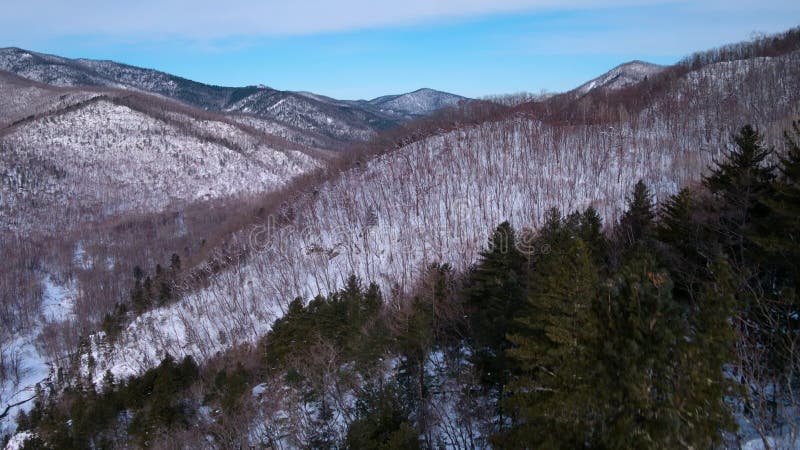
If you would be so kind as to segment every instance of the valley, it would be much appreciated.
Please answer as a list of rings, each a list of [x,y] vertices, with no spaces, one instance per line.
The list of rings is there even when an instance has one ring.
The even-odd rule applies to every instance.
[[[525,378],[529,356],[513,353],[521,365],[502,374],[490,371],[508,348],[528,349],[525,339],[501,330],[499,337],[485,338],[505,317],[485,319],[495,305],[478,303],[521,289],[533,302],[551,280],[546,268],[576,270],[573,280],[607,277],[585,289],[623,297],[625,275],[644,292],[671,277],[686,318],[706,311],[693,303],[722,282],[712,252],[728,252],[729,203],[713,203],[726,191],[711,182],[749,135],[745,125],[756,126],[759,148],[775,152],[760,167],[791,167],[793,126],[800,114],[800,30],[696,53],[669,67],[633,60],[567,92],[499,103],[426,89],[367,100],[338,100],[305,92],[280,91],[261,86],[219,87],[109,61],[74,60],[12,48],[0,49],[0,237],[5,261],[0,276],[0,341],[3,345],[0,387],[0,434],[15,435],[19,411],[30,438],[115,447],[134,438],[143,446],[168,447],[172,438],[190,448],[262,445],[274,448],[351,447],[372,428],[389,427],[398,449],[413,441],[426,448],[512,448],[535,435],[506,424],[503,376]],[[668,229],[665,205],[674,205],[685,191],[698,201],[681,216],[720,243],[693,254],[662,233],[640,237],[650,256],[631,257],[637,194],[645,197],[653,229]],[[778,432],[742,412],[756,407],[742,400],[733,414],[741,432],[726,430],[713,443],[749,442]],[[758,270],[778,263],[774,280],[787,283],[780,295],[792,296],[790,259],[762,241],[779,238],[758,228]],[[179,392],[178,403],[160,405],[136,399],[139,392],[156,392],[159,378]],[[75,415],[69,434],[59,424],[72,402],[93,405],[86,414],[111,415],[107,420]],[[702,330],[720,325],[711,312],[686,326],[686,341],[707,339]],[[492,251],[511,231],[521,250],[515,263]],[[771,211],[794,200],[776,195],[758,204]],[[779,419],[794,430],[793,396]],[[734,253],[727,256],[735,272],[751,262]],[[752,379],[746,385],[770,389],[776,382]],[[680,369],[658,360],[682,376],[689,364],[677,357]],[[593,259],[594,276],[578,271],[589,265],[579,258]],[[721,367],[712,367],[703,376],[722,379]],[[389,413],[391,425],[369,422]],[[493,256],[506,272],[491,273]],[[674,317],[665,308],[652,317]],[[697,280],[683,278],[690,265]],[[558,309],[542,299],[542,310]],[[689,424],[679,432],[692,439]]]

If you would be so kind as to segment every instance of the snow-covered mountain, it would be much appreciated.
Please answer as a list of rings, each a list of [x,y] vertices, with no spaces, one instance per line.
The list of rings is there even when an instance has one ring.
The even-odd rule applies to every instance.
[[[43,84],[30,81],[7,72],[0,71],[0,129],[7,127],[16,120],[43,112],[58,109],[92,97],[97,94],[91,92],[70,92],[62,90]]]
[[[10,75],[0,75],[0,97],[4,106],[0,121],[0,230],[34,231],[51,230],[129,211],[160,211],[167,207],[204,200],[271,191],[282,187],[295,177],[321,166],[326,153],[282,139],[252,126],[159,97],[129,91],[62,88],[42,85]]]
[[[383,96],[366,102],[384,113],[406,115],[412,117],[416,117],[425,116],[433,112],[442,108],[456,105],[467,98],[457,95],[425,88],[407,94]]]
[[[585,94],[594,90],[617,90],[640,82],[664,70],[665,66],[662,66],[641,61],[633,61],[619,65],[608,72],[594,79],[587,82],[575,89],[578,94]]]
[[[450,94],[426,89],[407,94],[383,97],[370,101],[356,101],[338,100],[319,95],[278,90],[263,86],[229,87],[208,85],[158,71],[140,68],[115,62],[84,59],[70,59],[13,48],[2,48],[0,52],[0,69],[43,83],[63,87],[88,86],[138,90],[174,99],[205,110],[235,114],[241,114],[270,120],[299,131],[322,135],[328,138],[329,142],[319,141],[320,144],[346,143],[355,140],[365,140],[373,137],[375,133],[395,126],[404,121],[426,115],[442,107],[451,105],[464,98]],[[288,137],[295,137],[291,132]]]

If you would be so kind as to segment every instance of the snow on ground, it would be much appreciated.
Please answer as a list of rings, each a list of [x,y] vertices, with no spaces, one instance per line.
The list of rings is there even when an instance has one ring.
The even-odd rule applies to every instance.
[[[49,274],[42,277],[43,293],[41,314],[36,326],[18,333],[4,340],[2,351],[7,364],[17,364],[17,370],[7,369],[6,378],[0,387],[0,414],[8,407],[17,403],[22,403],[9,409],[6,416],[0,419],[0,435],[14,430],[17,414],[21,411],[29,411],[33,406],[33,398],[35,397],[37,384],[43,389],[47,389],[47,383],[53,379],[55,368],[37,345],[37,339],[45,323],[60,322],[68,319],[73,314],[72,309],[76,293],[74,283],[57,284]]]
[[[765,445],[764,439],[758,438],[750,440],[742,445],[742,450],[800,450],[800,439],[787,437],[777,439],[772,437],[767,437],[766,440],[767,445]]]
[[[51,374],[51,367],[35,346],[35,337],[29,334],[19,336],[4,345],[3,351],[7,358],[18,360],[19,369],[5,381],[0,388],[0,414],[9,406],[11,407],[4,418],[0,419],[0,435],[7,431],[13,431],[15,427],[15,422],[17,415],[20,411],[28,411],[32,408],[37,384],[46,382]],[[16,406],[11,405],[22,403]]]
[[[21,450],[28,439],[35,437],[35,434],[25,431],[25,432],[16,433],[10,440],[6,446],[4,450]]]
[[[42,312],[44,319],[48,322],[61,322],[69,319],[72,314],[74,309],[75,293],[76,287],[74,282],[63,285],[56,284],[50,275],[46,275],[42,281],[44,289],[42,308]]]
[[[611,219],[623,208],[627,193],[639,177],[648,180],[659,198],[676,191],[677,187],[699,175],[677,162],[687,159],[650,149],[663,147],[664,138],[647,132],[634,137],[621,155],[610,141],[593,151],[576,136],[553,145],[554,131],[530,120],[517,123],[489,124],[430,139],[372,161],[365,168],[351,172],[292,205],[292,227],[277,228],[265,223],[266,228],[248,236],[255,251],[254,257],[213,279],[212,285],[168,307],[151,311],[136,319],[110,349],[98,335],[95,380],[101,380],[106,369],[118,377],[130,376],[156,364],[168,352],[175,357],[190,354],[201,360],[236,343],[257,341],[291,300],[299,295],[307,299],[336,290],[352,272],[365,280],[378,282],[387,294],[396,286],[403,290],[411,288],[421,269],[431,262],[448,262],[461,271],[475,260],[493,227],[509,218],[517,228],[537,225],[548,208],[559,205],[578,210],[594,203],[604,217]]]

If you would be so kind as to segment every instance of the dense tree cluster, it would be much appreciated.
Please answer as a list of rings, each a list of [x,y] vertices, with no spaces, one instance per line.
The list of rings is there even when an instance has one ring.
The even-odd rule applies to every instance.
[[[185,426],[196,410],[185,401],[184,391],[194,383],[198,375],[198,367],[189,356],[179,362],[168,356],[159,366],[146,372],[141,376],[117,383],[109,372],[105,378],[102,392],[98,392],[93,383],[80,380],[58,399],[41,396],[30,414],[21,413],[18,419],[18,430],[37,430],[37,437],[25,443],[27,448],[85,449],[90,448],[118,448],[126,442],[135,442],[146,448],[155,436],[174,427]]]

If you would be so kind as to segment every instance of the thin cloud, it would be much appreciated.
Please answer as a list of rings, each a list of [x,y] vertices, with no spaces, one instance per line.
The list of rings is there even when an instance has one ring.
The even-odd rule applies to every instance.
[[[607,8],[672,3],[666,0],[491,0],[407,0],[400,2],[378,2],[374,0],[309,0],[301,2],[250,0],[223,2],[207,0],[149,0],[118,2],[92,0],[73,2],[58,0],[30,0],[5,4],[0,19],[0,38],[21,37],[34,34],[40,37],[52,37],[77,35],[136,36],[142,37],[171,36],[192,39],[213,39],[232,36],[313,34],[419,23],[428,21],[524,11],[534,11]]]

